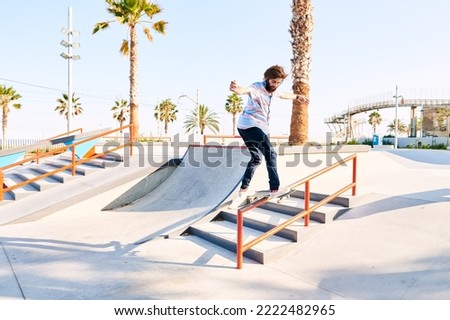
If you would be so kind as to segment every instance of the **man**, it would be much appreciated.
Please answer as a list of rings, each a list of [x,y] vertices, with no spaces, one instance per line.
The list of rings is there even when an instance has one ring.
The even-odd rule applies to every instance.
[[[272,195],[276,195],[279,191],[280,185],[280,181],[277,170],[277,154],[270,141],[269,136],[269,119],[271,103],[275,97],[283,99],[296,99],[302,102],[308,102],[307,98],[301,95],[288,92],[283,92],[279,93],[276,91],[286,77],[288,76],[281,66],[275,65],[267,69],[264,74],[264,80],[261,82],[257,82],[248,87],[241,87],[233,80],[230,85],[230,91],[240,95],[248,95],[248,102],[238,120],[238,131],[250,153],[251,159],[248,164],[241,183],[241,187],[239,193],[239,197],[243,197],[248,195],[248,188],[255,171],[262,161],[262,155],[265,159],[269,178],[269,190]]]

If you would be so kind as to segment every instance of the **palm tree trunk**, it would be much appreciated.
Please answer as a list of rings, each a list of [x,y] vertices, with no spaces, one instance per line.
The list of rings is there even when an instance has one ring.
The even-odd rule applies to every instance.
[[[312,10],[312,0],[293,0],[291,7],[292,9],[292,19],[290,25],[290,31],[292,39],[292,43],[293,57],[291,61],[292,65],[293,89],[295,93],[303,95],[309,99],[310,88],[309,83],[310,74],[312,34],[313,27]],[[309,103],[304,103],[294,100],[292,110],[289,141],[291,145],[304,145],[308,140],[308,111]]]
[[[236,135],[236,113],[234,113],[233,116],[233,135]]]
[[[130,130],[132,134],[133,141],[137,141],[139,134],[139,119],[137,91],[137,46],[138,44],[137,39],[137,35],[136,31],[135,26],[130,26],[130,71],[129,75],[130,79],[130,124],[133,126]]]

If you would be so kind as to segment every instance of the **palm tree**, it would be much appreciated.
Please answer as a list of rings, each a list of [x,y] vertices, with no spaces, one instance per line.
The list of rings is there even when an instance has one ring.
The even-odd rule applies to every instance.
[[[111,111],[113,111],[113,118],[119,122],[119,127],[122,127],[124,122],[128,119],[130,112],[128,101],[124,99],[120,99],[115,101],[115,105],[111,108]],[[120,133],[122,133],[122,130],[120,130]]]
[[[165,34],[165,29],[167,22],[161,20],[153,23],[151,21],[154,16],[161,12],[161,8],[157,4],[144,0],[105,0],[108,5],[107,11],[115,16],[116,21],[128,28],[128,33],[129,39],[124,39],[120,48],[120,52],[124,55],[129,57],[130,71],[129,69],[130,89],[129,88],[130,95],[129,99],[130,105],[130,115],[131,133],[134,141],[139,137],[139,124],[137,91],[137,70],[138,62],[137,57],[138,49],[137,45],[138,41],[136,29],[136,25],[146,23],[151,23],[152,28],[158,33]],[[100,30],[107,29],[114,20],[96,23],[93,30],[93,35]],[[143,31],[150,42],[154,39],[149,28],[145,26]],[[146,16],[150,20],[145,20]]]
[[[209,128],[211,130],[215,133],[219,133],[219,124],[218,117],[216,113],[212,111],[210,111],[208,107],[202,104],[197,107],[192,111],[191,115],[188,115],[184,123],[184,127],[187,133],[194,130],[197,128],[198,123],[200,123],[200,127],[201,133],[203,136],[205,128]]]
[[[166,136],[168,132],[168,126],[169,122],[173,122],[173,121],[177,120],[177,114],[178,110],[176,110],[176,106],[170,99],[166,99],[159,104],[155,107],[155,112],[154,116],[157,121],[165,122],[164,123],[164,131]]]
[[[373,111],[369,116],[368,123],[372,126],[373,130],[373,134],[377,133],[376,132],[376,129],[377,125],[380,125],[382,121],[381,115],[376,111]]]
[[[233,115],[233,135],[236,135],[236,114],[242,112],[243,108],[243,101],[241,97],[235,93],[229,95],[225,105],[225,110]]]
[[[446,123],[449,116],[450,118],[450,109],[449,109],[445,107],[439,107],[441,108],[436,108],[436,114],[439,130],[446,130]]]
[[[55,107],[54,111],[58,111],[60,115],[63,115],[66,119],[68,122],[68,102],[69,102],[67,93],[62,93],[63,98],[59,98],[56,100],[59,104]],[[79,97],[75,98],[75,93],[73,93],[72,96],[72,106],[71,104],[72,110],[72,118],[75,116],[82,114],[83,110],[79,101]],[[69,132],[69,123],[67,129]]]
[[[312,12],[312,0],[293,0],[291,5],[292,13],[292,18],[289,29],[292,39],[292,43],[293,57],[291,61],[293,84],[293,92],[309,98],[310,88],[309,83],[310,75],[311,53],[313,23]],[[303,103],[293,99],[292,113],[291,117],[289,142],[293,145],[298,145],[305,144],[308,139],[308,102]]]
[[[7,87],[0,84],[0,106],[2,110],[2,151],[6,145],[6,135],[8,120],[8,114],[10,110],[9,106],[11,102],[17,100],[21,98],[21,95],[16,92],[12,87]],[[16,103],[12,103],[12,107],[16,109],[20,109],[22,104]]]
[[[408,126],[404,123],[399,120],[401,119],[398,119],[397,122],[397,130],[399,134],[404,134],[408,135],[409,131],[409,130]],[[390,133],[395,133],[395,120],[394,120],[386,127],[388,128],[387,132]]]

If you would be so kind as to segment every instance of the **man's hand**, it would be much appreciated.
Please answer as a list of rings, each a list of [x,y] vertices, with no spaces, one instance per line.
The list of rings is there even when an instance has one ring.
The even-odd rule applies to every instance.
[[[238,86],[235,80],[234,80],[232,81],[231,81],[230,85],[229,90],[236,93]]]
[[[296,96],[296,100],[303,103],[308,103],[309,101],[310,100],[306,97],[302,95],[297,94]]]

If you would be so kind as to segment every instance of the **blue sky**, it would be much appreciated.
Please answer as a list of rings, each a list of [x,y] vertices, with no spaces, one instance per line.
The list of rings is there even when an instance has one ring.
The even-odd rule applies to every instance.
[[[344,110],[356,100],[379,96],[392,96],[397,84],[401,92],[424,92],[431,97],[437,92],[450,95],[450,38],[448,34],[450,27],[450,2],[445,0],[366,0],[314,1],[314,25],[312,58],[309,135],[311,140],[323,140],[329,128],[323,123],[323,119]],[[139,92],[141,133],[145,135],[157,134],[157,124],[153,117],[153,110],[158,101],[169,98],[178,105],[180,121],[169,126],[170,135],[181,131],[184,118],[195,106],[189,99],[177,100],[180,95],[185,94],[195,99],[198,89],[200,102],[219,114],[222,125],[221,134],[231,134],[231,116],[224,111],[229,82],[234,79],[240,84],[245,86],[260,80],[265,69],[271,65],[279,64],[290,70],[291,49],[289,29],[291,0],[171,0],[156,1],[164,10],[157,18],[169,21],[166,36],[155,35],[153,43],[148,43],[139,29]],[[65,119],[54,111],[56,101],[67,88],[67,61],[59,56],[65,49],[59,42],[67,37],[59,31],[68,24],[67,7],[72,7],[74,29],[81,33],[75,39],[82,46],[73,52],[81,56],[81,60],[73,62],[72,87],[84,107],[84,114],[73,119],[72,128],[83,127],[87,130],[117,126],[110,110],[117,98],[128,98],[128,60],[118,52],[122,39],[127,37],[126,28],[114,23],[110,29],[91,35],[94,23],[113,18],[106,12],[106,3],[102,0],[17,1],[13,0],[2,0],[0,23],[3,31],[0,46],[0,84],[11,86],[22,95],[22,110],[11,110],[7,131],[13,133],[19,130],[38,132],[46,136],[63,132],[66,127]],[[279,101],[273,104],[271,124],[273,134],[285,134],[289,133],[291,102]],[[292,83],[289,77],[283,85],[282,90],[290,90]],[[392,115],[388,109],[382,115],[386,120]],[[400,116],[407,120],[407,109]]]

